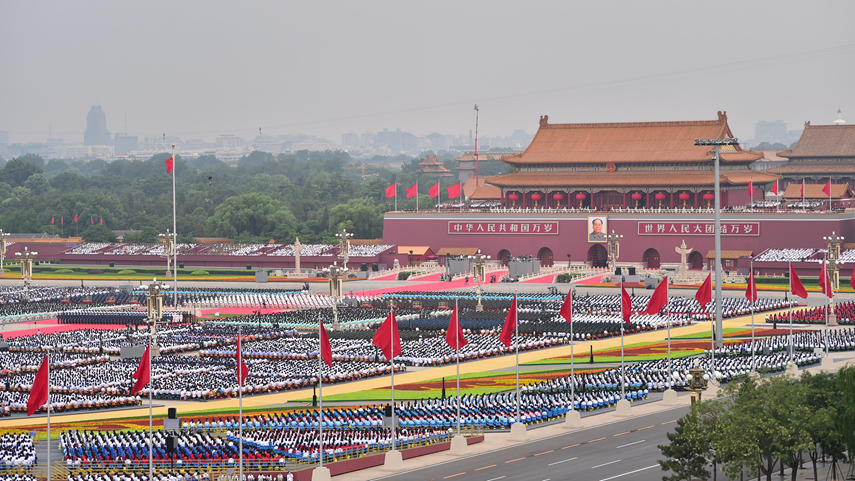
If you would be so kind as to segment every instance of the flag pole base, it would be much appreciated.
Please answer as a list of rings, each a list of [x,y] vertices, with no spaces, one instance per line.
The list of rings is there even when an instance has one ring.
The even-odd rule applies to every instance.
[[[837,321],[836,315],[834,313],[830,313],[828,317],[828,326],[831,327],[838,327],[839,325]],[[3,274],[1,273],[0,273],[1,276]]]
[[[580,413],[575,409],[567,412],[563,426],[564,429],[581,429],[583,426]]]
[[[522,442],[529,441],[526,431],[526,425],[520,422],[516,422],[511,425],[510,435],[507,441],[514,442]]]
[[[615,416],[622,417],[629,417],[633,416],[630,400],[622,399],[618,401],[617,406],[615,413]]]
[[[313,470],[311,481],[331,481],[331,477],[329,468],[324,467],[318,467]]]
[[[380,469],[383,471],[399,471],[404,470],[402,455],[401,451],[395,450],[390,450],[385,455],[385,461],[383,467]]]
[[[670,389],[665,390],[663,394],[663,398],[662,403],[665,406],[675,406],[680,404],[678,400],[677,394],[675,390],[668,388]]]
[[[820,370],[826,372],[831,371],[835,371],[836,369],[834,361],[829,355],[823,355],[822,360],[820,366]]]
[[[471,454],[468,448],[468,444],[466,438],[460,435],[457,435],[452,438],[450,445],[450,448],[448,454],[454,456],[467,456]]]

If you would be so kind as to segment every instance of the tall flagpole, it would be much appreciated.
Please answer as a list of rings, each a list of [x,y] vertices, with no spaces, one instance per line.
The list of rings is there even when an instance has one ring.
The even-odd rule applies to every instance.
[[[824,258],[825,269],[824,267],[825,278],[821,281],[826,283],[826,289],[831,293],[831,303],[825,309],[825,342],[826,358],[829,354],[829,334],[828,330],[829,326],[829,314],[834,305],[833,295],[834,297],[834,289],[828,274],[828,252],[826,252]],[[828,298],[827,294],[825,298]]]
[[[173,308],[177,311],[178,307],[177,300],[177,268],[178,270],[177,255],[178,250],[177,243],[177,226],[176,203],[176,169],[175,144],[172,144],[172,154],[173,166],[172,173],[173,195],[173,234],[174,238],[172,243],[173,253],[173,269],[174,277]]]
[[[517,417],[516,422],[521,424],[520,407],[521,402],[520,398],[519,375],[519,349],[518,342],[519,344],[518,329],[518,310],[516,290],[515,288],[514,301],[514,316],[515,334],[514,332],[515,340],[516,370],[516,385]]]
[[[575,410],[575,384],[574,361],[574,337],[573,333],[572,310],[573,303],[572,300],[572,285],[571,287],[571,292],[568,292],[568,296],[571,296],[571,319],[570,323],[571,365],[571,392],[570,409],[571,411]]]
[[[456,387],[457,391],[457,436],[460,436],[460,389],[459,378],[460,374],[459,363],[460,351],[459,334],[461,327],[459,314],[457,309],[458,305],[458,301],[456,297],[455,302],[455,313],[457,313],[457,326],[455,326],[455,345],[457,353],[457,360],[456,364],[457,370],[457,383]]]
[[[624,315],[623,299],[624,287],[623,276],[621,276],[621,291],[619,295],[621,310],[620,328],[621,336],[621,374],[620,378],[621,386],[621,401],[626,399],[625,395],[624,378],[625,374],[624,367],[624,322],[625,324]]]
[[[418,180],[416,183],[416,210],[418,213],[419,209],[419,204],[418,185]]]
[[[793,316],[792,299],[790,300],[789,313],[789,359],[792,363],[793,355],[793,345],[792,332]],[[792,283],[792,276],[793,270],[790,262],[788,262],[789,272],[789,285],[790,295],[793,296]]]
[[[396,451],[396,436],[395,409],[394,386],[394,359],[395,355],[394,351],[395,347],[394,336],[394,329],[396,327],[396,320],[394,314],[394,307],[391,311],[390,336],[390,352],[391,376],[391,406],[392,418],[391,422],[392,442],[391,450]]]
[[[667,316],[667,324],[668,330],[667,334],[668,338],[668,373],[669,389],[671,389],[673,381],[672,372],[671,344],[671,334],[672,314],[671,309],[669,306]],[[669,288],[666,276],[666,301],[668,301]]]
[[[148,392],[149,414],[149,480],[153,480],[153,411],[152,399],[153,381],[151,374],[151,362],[152,356],[150,347],[152,340],[150,331],[149,348],[148,347],[149,356],[149,379]]]
[[[50,424],[51,403],[50,396],[50,352],[48,349],[47,358],[48,359],[47,366],[47,439],[47,460],[47,481],[51,481],[51,473],[50,450],[51,433]]]
[[[323,428],[324,417],[323,416],[323,398],[322,391],[323,385],[322,380],[323,364],[324,362],[322,352],[323,346],[321,343],[321,329],[324,329],[322,321],[319,314],[320,323],[319,321],[319,350],[318,354],[319,366],[318,376],[319,390],[319,426],[320,448],[319,467],[323,468],[324,447]]]
[[[716,341],[715,337],[716,317],[715,315],[711,315],[711,338],[712,346],[711,351],[712,373],[714,379],[715,367],[715,355]],[[714,283],[710,282],[710,295],[713,299],[712,292],[713,294],[713,284]],[[718,275],[716,278],[716,282],[720,281]],[[713,274],[711,272],[710,276]]]
[[[439,207],[439,206],[441,202],[441,182],[442,181],[438,180],[436,186],[437,184],[437,203],[436,207],[438,211]]]
[[[242,434],[243,430],[242,405],[242,400],[243,382],[241,368],[242,356],[240,351],[241,349],[241,324],[239,321],[238,325],[239,329],[238,342],[238,347],[236,360],[238,360],[237,367],[239,390],[239,474],[238,481],[243,481],[243,439]]]
[[[756,290],[756,284],[754,284],[753,275],[753,257],[750,262],[750,266],[749,281],[752,282],[750,293],[751,297],[752,297],[750,306],[751,312],[751,319],[752,333],[751,344],[752,348],[751,359],[752,372],[756,369],[755,360],[755,353],[756,349],[755,342],[755,328],[754,309],[756,300],[755,296]]]
[[[395,210],[397,213],[397,183],[395,183]]]

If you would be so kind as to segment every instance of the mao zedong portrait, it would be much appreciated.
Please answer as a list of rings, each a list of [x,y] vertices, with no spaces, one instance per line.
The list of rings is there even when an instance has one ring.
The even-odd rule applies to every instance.
[[[589,230],[589,242],[604,242],[607,240],[605,231],[604,220],[602,217],[592,217],[591,220]]]

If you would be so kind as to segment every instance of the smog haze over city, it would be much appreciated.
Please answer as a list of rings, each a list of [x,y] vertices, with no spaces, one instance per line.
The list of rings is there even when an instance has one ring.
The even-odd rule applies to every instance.
[[[273,2],[33,2],[3,2],[0,6],[0,53],[5,73],[0,78],[0,129],[8,132],[8,143],[44,142],[49,136],[70,143],[82,143],[87,113],[94,104],[103,107],[109,132],[138,136],[170,136],[211,140],[225,134],[251,139],[257,135],[310,134],[340,145],[343,134],[401,129],[421,137],[435,132],[466,137],[474,127],[473,104],[480,106],[480,135],[507,136],[518,128],[533,135],[540,115],[548,114],[551,122],[601,122],[714,119],[717,111],[726,110],[736,137],[752,138],[757,121],[784,121],[790,130],[802,128],[804,122],[831,124],[840,108],[844,118],[855,118],[851,81],[855,74],[855,36],[851,27],[855,3],[847,1],[809,2],[776,1],[658,2]]]

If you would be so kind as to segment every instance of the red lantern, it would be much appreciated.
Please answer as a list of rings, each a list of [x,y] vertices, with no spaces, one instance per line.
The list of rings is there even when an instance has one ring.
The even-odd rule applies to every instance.
[[[663,193],[658,193],[656,194],[655,195],[655,199],[661,201],[666,199],[666,195]]]
[[[565,196],[561,193],[555,193],[553,196],[554,199],[557,200],[562,200],[564,197]]]
[[[541,199],[542,195],[538,193],[534,193],[531,195],[531,199],[536,201]]]
[[[583,200],[586,198],[586,194],[584,193],[579,193],[575,196],[577,200]]]
[[[690,198],[690,194],[686,193],[680,193],[679,195],[679,199],[685,201],[689,200]]]
[[[639,201],[643,198],[643,195],[640,193],[633,193],[631,196],[632,200]]]
[[[515,201],[519,199],[519,195],[514,193],[510,193],[508,197],[510,200]]]
[[[714,200],[715,196],[713,193],[706,193],[705,195],[704,193],[703,199],[709,201]]]

